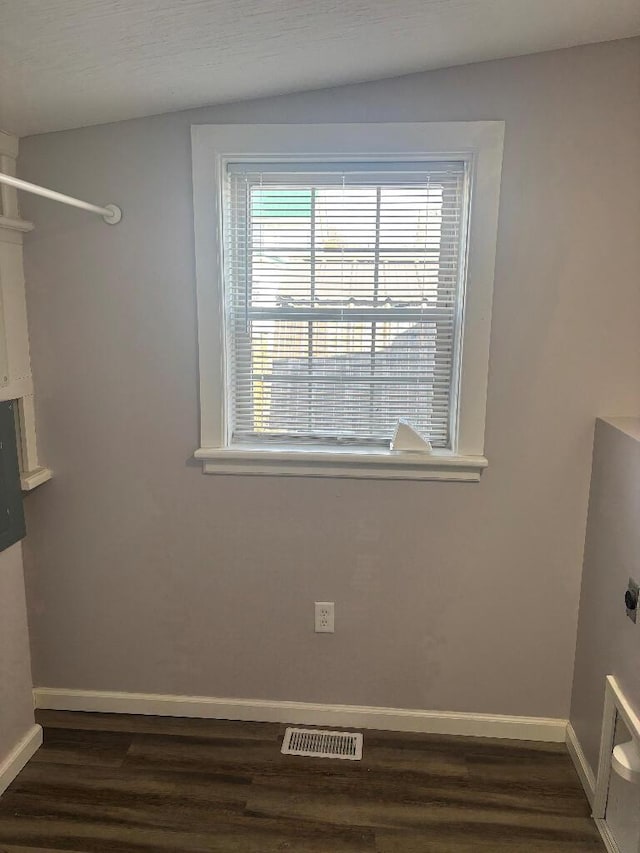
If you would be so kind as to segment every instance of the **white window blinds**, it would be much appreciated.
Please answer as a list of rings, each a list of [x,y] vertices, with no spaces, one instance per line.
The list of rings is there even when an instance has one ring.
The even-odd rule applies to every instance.
[[[461,332],[466,192],[465,162],[370,164],[231,163],[227,166],[224,209],[225,292],[227,364],[227,432],[230,443],[273,441],[388,445],[399,418],[406,418],[438,448],[450,448],[455,424],[457,360]]]

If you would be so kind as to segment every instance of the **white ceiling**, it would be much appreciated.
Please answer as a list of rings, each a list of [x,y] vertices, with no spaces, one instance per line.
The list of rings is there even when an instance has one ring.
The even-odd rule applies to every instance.
[[[530,53],[640,34],[640,0],[0,0],[0,127],[19,136],[177,110],[190,107],[379,78],[469,62]]]

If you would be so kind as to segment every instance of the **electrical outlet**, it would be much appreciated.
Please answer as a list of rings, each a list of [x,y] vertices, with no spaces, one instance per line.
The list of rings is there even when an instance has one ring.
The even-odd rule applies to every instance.
[[[315,633],[334,633],[334,602],[315,602]]]

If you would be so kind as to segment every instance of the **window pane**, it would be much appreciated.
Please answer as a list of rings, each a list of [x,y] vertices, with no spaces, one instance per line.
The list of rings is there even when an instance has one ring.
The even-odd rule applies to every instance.
[[[305,183],[299,172],[289,185],[279,174],[275,182],[268,171],[259,177],[230,174],[226,216],[227,320],[229,333],[231,430],[234,440],[290,440],[388,444],[399,418],[407,418],[438,447],[450,446],[454,367],[459,330],[461,289],[459,279],[465,170],[461,164],[436,165],[411,183],[398,179],[397,173],[385,174],[373,182],[357,172],[353,186],[347,169],[338,180],[335,174],[315,175]]]
[[[436,441],[445,437],[434,420],[434,412],[447,410],[449,402],[447,364],[437,357],[438,332],[433,324],[363,323],[316,323],[276,323],[252,323],[251,346],[253,356],[251,381],[240,389],[240,400],[251,399],[253,416],[251,431],[256,434],[287,434],[293,430],[301,435],[387,441],[399,417],[408,417]]]

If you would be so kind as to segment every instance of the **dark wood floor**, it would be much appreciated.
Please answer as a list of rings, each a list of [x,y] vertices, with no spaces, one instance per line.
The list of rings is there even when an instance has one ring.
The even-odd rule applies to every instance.
[[[44,853],[48,851],[131,853],[198,851],[233,853],[354,853],[359,850],[392,853],[584,853],[603,850],[576,775],[564,746],[365,731],[362,762],[282,756],[279,751],[284,727],[279,725],[41,711],[37,718],[45,727],[45,744],[0,800],[0,852],[8,853]]]

